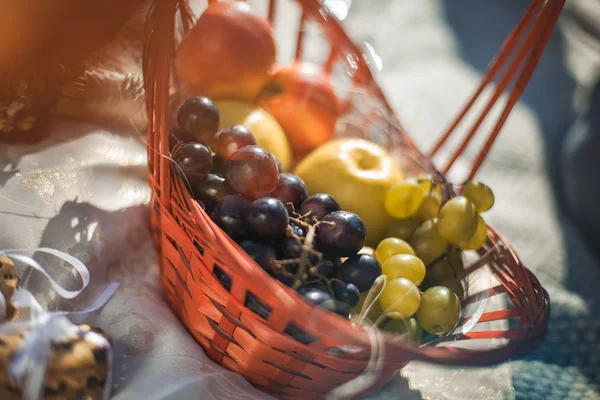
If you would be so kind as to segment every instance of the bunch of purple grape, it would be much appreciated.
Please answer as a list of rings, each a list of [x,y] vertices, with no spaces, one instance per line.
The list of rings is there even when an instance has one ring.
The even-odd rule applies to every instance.
[[[220,115],[214,104],[208,98],[194,97],[182,104],[177,115],[178,129],[171,134],[171,154],[177,165],[177,173],[185,178],[194,197],[202,205],[213,221],[259,264],[267,272],[284,284],[298,290],[308,301],[346,317],[359,300],[360,293],[370,289],[375,279],[381,275],[381,266],[375,258],[366,254],[359,254],[366,237],[365,225],[358,215],[341,210],[336,200],[328,194],[317,194],[310,196],[304,183],[298,176],[283,172],[276,157],[257,145],[253,134],[240,124],[219,129]]]

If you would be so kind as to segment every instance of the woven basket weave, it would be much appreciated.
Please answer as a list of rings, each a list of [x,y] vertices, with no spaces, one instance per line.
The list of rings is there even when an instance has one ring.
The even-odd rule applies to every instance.
[[[176,22],[178,14],[184,33],[194,22],[186,0],[155,0],[148,19],[144,66],[149,124],[149,167],[152,190],[152,222],[155,242],[160,254],[161,282],[166,298],[181,321],[213,360],[245,377],[256,386],[280,398],[318,399],[369,369],[372,380],[355,395],[368,393],[378,389],[399,369],[412,359],[448,365],[489,365],[522,355],[535,347],[545,336],[550,305],[547,293],[532,273],[526,269],[510,246],[493,228],[489,227],[487,242],[463,278],[468,286],[472,276],[486,268],[494,277],[484,290],[470,291],[463,301],[465,314],[454,331],[436,341],[436,346],[416,347],[381,334],[377,352],[367,331],[336,315],[312,307],[296,293],[273,279],[214,224],[174,172],[168,158],[168,140],[169,100],[172,93],[172,63],[176,40]],[[360,49],[350,41],[337,20],[317,0],[297,0],[302,10],[296,45],[296,60],[302,60],[305,27],[308,22],[319,27],[331,50],[322,65],[323,74],[331,77],[338,66],[352,73],[347,92],[355,94],[345,99],[347,117],[338,124],[344,133],[367,137],[387,147],[408,172],[426,171],[442,178],[461,154],[502,92],[513,83],[506,105],[467,177],[472,177],[480,166],[513,106],[524,89],[541,55],[565,0],[534,0],[518,25],[507,39],[486,73],[479,88],[427,157],[418,150],[401,126],[373,78]],[[431,159],[442,147],[482,92],[497,76],[498,80],[491,99],[440,174]],[[505,296],[507,306],[466,314],[472,305],[492,296]],[[275,25],[277,0],[270,0],[266,18]],[[494,321],[505,321],[506,330],[489,329]],[[477,342],[476,351],[462,344]]]

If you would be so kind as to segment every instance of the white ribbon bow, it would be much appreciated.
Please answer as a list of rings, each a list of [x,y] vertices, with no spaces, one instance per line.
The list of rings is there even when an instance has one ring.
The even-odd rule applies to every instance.
[[[79,329],[66,317],[70,315],[90,313],[104,306],[121,285],[117,282],[110,281],[94,302],[83,310],[75,311],[47,311],[42,308],[31,292],[24,289],[17,290],[11,299],[16,308],[28,308],[32,311],[30,321],[18,321],[11,323],[0,324],[0,333],[7,334],[28,330],[29,333],[9,363],[9,371],[14,382],[18,383],[22,390],[23,399],[30,400],[35,400],[41,397],[51,343],[54,338],[74,335]],[[90,273],[86,266],[78,259],[61,251],[49,248],[39,248],[35,249],[23,249],[1,250],[0,254],[21,262],[41,272],[49,281],[58,294],[64,298],[71,299],[77,296],[88,286],[90,279]],[[67,262],[77,271],[83,282],[81,289],[75,290],[68,290],[55,281],[38,262],[30,257],[20,254],[24,252],[40,252],[53,255]],[[109,343],[101,335],[90,332],[85,336],[108,350],[107,365],[110,372],[112,360]],[[106,377],[104,392],[104,399],[108,399],[110,387],[110,373]],[[7,302],[0,293],[0,301]]]
[[[49,280],[55,290],[61,297],[69,299],[76,297],[86,288],[89,283],[90,277],[89,269],[78,259],[66,253],[50,248],[38,248],[36,249],[22,249],[0,250],[0,255],[5,255],[14,260],[20,261],[40,272]],[[73,291],[68,290],[63,287],[57,282],[46,272],[45,268],[36,261],[30,257],[21,254],[25,252],[40,252],[50,254],[62,259],[74,267],[79,274],[83,282],[82,289]]]

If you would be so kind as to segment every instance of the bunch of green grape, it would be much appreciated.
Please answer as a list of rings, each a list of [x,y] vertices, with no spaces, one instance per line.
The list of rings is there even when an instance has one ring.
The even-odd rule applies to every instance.
[[[459,320],[461,312],[459,295],[462,296],[462,284],[453,271],[450,276],[454,281],[443,281],[439,284],[433,285],[428,277],[429,271],[422,259],[415,255],[415,251],[410,244],[400,238],[388,237],[379,243],[375,252],[376,258],[382,265],[382,274],[386,276],[386,284],[379,297],[379,304],[381,312],[385,317],[382,328],[388,331],[419,344],[422,337],[423,330],[431,334],[440,335],[448,333],[455,327]]]
[[[442,201],[442,186],[447,184],[439,184],[429,178],[419,180],[408,180],[401,182],[390,189],[385,198],[385,207],[387,212],[393,219],[388,229],[388,235],[409,241],[418,257],[428,264],[443,256],[449,245],[454,245],[463,250],[477,250],[482,247],[487,238],[487,226],[480,213],[490,210],[494,203],[494,195],[491,189],[484,184],[476,181],[469,181],[464,184],[461,195]]]
[[[383,329],[410,335],[410,339],[419,342],[423,330],[431,334],[440,335],[449,333],[459,321],[461,310],[460,302],[464,295],[462,283],[463,271],[462,250],[479,250],[487,240],[487,225],[479,213],[490,209],[494,202],[493,192],[481,182],[469,181],[464,185],[462,195],[442,200],[442,185],[428,178],[416,181],[406,180],[391,188],[385,199],[386,212],[393,218],[388,231],[389,237],[380,242],[376,250],[376,258],[382,265],[382,273],[387,277],[387,283],[380,296],[379,303],[383,314],[392,321],[384,325]]]

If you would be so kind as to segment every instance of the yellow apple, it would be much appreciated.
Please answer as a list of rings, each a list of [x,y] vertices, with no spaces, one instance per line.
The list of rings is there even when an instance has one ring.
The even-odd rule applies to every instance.
[[[237,124],[244,126],[252,132],[257,140],[257,144],[278,158],[281,163],[284,170],[288,169],[292,160],[292,152],[287,138],[283,130],[277,121],[268,113],[262,109],[253,107],[247,103],[235,101],[218,101],[214,103],[220,111],[220,124],[221,128]]]
[[[304,180],[310,193],[327,193],[333,196],[338,202],[342,209],[357,214],[365,222],[367,233],[366,246],[376,247],[381,240],[385,238],[388,225],[391,220],[384,207],[385,196],[391,186],[403,179],[403,173],[385,149],[370,141],[357,138],[340,138],[324,144],[308,155],[295,169],[295,174]]]

